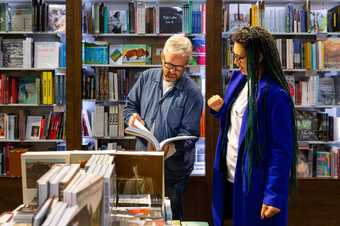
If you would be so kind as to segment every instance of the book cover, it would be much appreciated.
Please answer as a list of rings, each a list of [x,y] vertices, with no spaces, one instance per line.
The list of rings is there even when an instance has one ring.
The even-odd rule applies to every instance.
[[[327,9],[313,9],[315,10],[311,10],[310,17],[310,28],[311,32],[327,32]]]
[[[25,78],[19,79],[18,93],[18,103],[23,104],[38,104],[38,99],[41,97],[37,95],[36,88],[37,90],[36,83],[36,78],[32,77],[29,77]]]
[[[317,130],[317,124],[318,124],[317,120],[317,116],[316,112],[310,111],[298,111],[300,110],[296,111],[297,129],[297,139],[301,141],[313,141],[318,140],[316,132]]]
[[[163,44],[157,43],[153,44],[152,43],[151,50],[152,48],[151,58],[151,62],[154,66],[155,65],[161,64],[161,53],[163,49]]]
[[[32,8],[30,4],[11,4],[10,3],[9,8],[10,29],[12,31],[32,31]]]
[[[3,67],[15,68],[19,68],[23,67],[24,57],[23,49],[23,45],[24,39],[19,39],[21,38],[13,39],[15,38],[11,39],[3,39],[2,42],[2,49]]]
[[[8,28],[8,22],[9,18],[8,11],[8,4],[6,3],[0,3],[0,31],[6,31],[10,30]]]
[[[319,82],[314,85],[317,85],[319,87],[318,91],[317,103],[321,105],[331,105],[334,103],[335,91],[336,87],[334,85],[334,79],[331,77],[320,77],[319,80]],[[338,87],[337,87],[338,89],[340,88]]]
[[[109,63],[115,65],[121,65],[123,61],[123,45],[121,45],[111,44],[109,47]]]
[[[26,139],[32,139],[36,140],[39,139],[40,135],[40,128],[42,116],[27,116],[26,134]]]
[[[251,25],[250,24],[250,14],[251,4],[230,4],[229,7],[229,31],[232,31],[240,27],[247,26]]]
[[[108,43],[104,42],[96,42],[94,43],[85,43],[85,64],[108,64],[108,58],[109,60],[108,53]]]
[[[147,45],[143,44],[127,44],[123,46],[123,64],[145,64],[149,62],[151,58],[150,57],[150,51]]]
[[[182,32],[183,14],[183,9],[179,7],[175,7],[166,6],[162,7],[159,7],[159,25],[160,33],[177,33]]]
[[[299,177],[308,177],[313,173],[311,172],[310,172],[308,160],[308,151],[310,150],[300,150],[298,154],[297,167],[296,165],[297,175]]]
[[[109,13],[108,28],[109,33],[126,33],[127,31],[127,11],[125,10],[119,10],[109,9]]]
[[[340,68],[340,39],[334,38],[330,38],[325,41],[324,42],[324,54],[325,60],[324,67],[327,68]]]
[[[35,42],[34,45],[34,67],[37,68],[58,68],[59,66],[59,49],[60,43],[58,42]]]
[[[48,31],[55,32],[65,32],[66,30],[66,5],[64,4],[49,4],[48,7]]]
[[[4,113],[0,113],[0,139],[5,139],[6,137],[6,114]]]

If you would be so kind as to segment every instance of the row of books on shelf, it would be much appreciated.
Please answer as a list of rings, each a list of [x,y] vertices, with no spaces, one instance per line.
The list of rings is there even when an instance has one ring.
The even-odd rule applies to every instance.
[[[298,79],[294,76],[286,76],[287,81],[290,89],[290,93],[296,106],[327,105],[340,105],[340,89],[339,91],[340,83],[340,75],[335,76],[310,76],[305,80]]]
[[[305,178],[315,177],[320,178],[338,178],[339,174],[339,148],[335,147],[330,147],[332,148],[321,146],[320,147],[316,146],[317,147],[305,148],[300,150],[298,155],[297,172],[298,177]]]
[[[178,33],[182,32],[187,33],[205,33],[206,29],[205,23],[206,3],[196,4],[191,1],[180,5],[176,4],[176,6],[166,5],[162,6],[162,5],[154,2],[134,1],[129,1],[131,2],[121,4],[105,2],[85,3],[83,7],[83,24],[84,32],[91,33],[174,33]]]
[[[12,75],[0,74],[0,104],[61,104],[65,104],[66,94],[66,81],[65,75],[61,74],[57,74],[53,75],[52,71],[41,72],[41,75],[29,75],[20,77],[16,77]]]
[[[272,32],[330,32],[340,32],[340,5],[329,7],[323,5],[311,8],[311,2],[307,0],[305,4],[294,4],[290,2],[284,3],[280,5],[266,5],[264,1],[259,1],[254,4],[244,4],[240,3],[224,4],[223,9],[223,19],[224,31],[229,31],[241,26],[262,26]]]
[[[124,137],[124,131],[125,127],[123,114],[124,104],[117,104],[110,106],[105,106],[96,104],[94,107],[94,111],[86,110],[84,109],[82,112],[82,130],[83,136],[88,137]],[[204,137],[205,135],[204,114],[202,114],[200,122],[200,136]]]
[[[340,58],[339,50],[340,50],[340,38],[329,38],[323,41],[317,41],[313,43],[309,41],[304,41],[300,39],[276,39],[276,44],[279,54],[281,62],[283,68],[290,69],[303,69],[312,70],[333,69],[340,68],[339,58]],[[234,63],[233,52],[231,48],[230,41],[226,40],[223,44],[223,56],[224,60],[223,63],[225,68],[233,68],[235,67]]]
[[[63,139],[65,130],[65,120],[63,112],[50,112],[45,115],[32,115],[20,109],[18,114],[10,113],[0,113],[0,139],[4,139],[9,141],[14,140],[25,140],[54,139]]]
[[[47,3],[46,0],[33,0],[32,3],[28,2],[16,2],[8,1],[8,3],[0,3],[0,31],[4,32],[13,31],[21,32],[22,31],[38,31],[61,32],[65,32],[66,28],[66,4],[61,4]]]
[[[65,43],[49,41],[36,41],[34,42],[32,38],[28,37],[26,38],[1,38],[0,41],[1,46],[0,57],[0,66],[6,68],[57,68],[66,66],[66,47]]]
[[[84,136],[97,137],[124,137],[124,121],[123,114],[124,104],[117,104],[119,105],[107,106],[96,105],[94,112],[83,110],[82,117],[82,128]]]
[[[156,44],[111,44],[103,41],[99,42],[91,42],[93,43],[85,42],[83,44],[83,62],[86,64],[102,64],[121,65],[150,64],[157,65],[161,64],[161,52],[164,45]],[[193,58],[190,64],[195,65],[205,65],[205,42],[204,38],[196,37],[192,39],[193,47]]]
[[[340,131],[339,133],[340,125],[340,118],[338,117],[331,116],[327,113],[323,112],[312,111],[298,110],[296,112],[297,134],[297,139],[300,141],[340,141]]]
[[[139,72],[133,72],[129,70],[123,69],[116,70],[112,71],[107,68],[97,68],[94,70],[88,69],[83,71],[83,80],[82,95],[83,99],[91,99],[101,101],[123,101],[131,88],[139,76]]]

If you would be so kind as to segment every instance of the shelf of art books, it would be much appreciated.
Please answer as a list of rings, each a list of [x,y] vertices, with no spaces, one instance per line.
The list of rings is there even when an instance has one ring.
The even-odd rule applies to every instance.
[[[340,105],[295,105],[295,108],[302,109],[314,109],[321,108],[319,109],[330,108],[340,108]]]
[[[175,4],[186,3],[189,1],[187,0],[148,0],[144,0],[141,2],[152,3],[171,3]],[[83,0],[83,2],[100,3],[112,3],[116,4],[121,3],[126,3],[126,1],[124,0]],[[205,0],[189,0],[193,3],[204,3],[207,1]],[[136,2],[141,0],[132,0],[132,2]]]
[[[24,67],[22,68],[12,68],[0,67],[0,72],[3,71],[65,71],[66,69],[65,67],[51,68],[31,68],[33,67],[29,68]]]
[[[293,4],[298,4],[302,5],[306,3],[306,0],[297,0],[286,2],[288,1],[282,0],[269,0],[265,2],[269,4],[269,5],[282,4],[287,5],[288,3]],[[256,0],[223,0],[224,3],[239,4],[254,4],[260,1]],[[308,0],[307,2],[314,4],[334,4],[339,2],[336,0],[326,0],[321,2],[320,0]]]
[[[273,38],[284,37],[293,37],[303,39],[315,39],[319,38],[336,36],[340,36],[340,32],[325,32],[321,33],[311,32],[271,32],[271,34],[275,37]],[[231,36],[232,32],[223,32],[222,35],[223,38],[227,38]]]
[[[21,140],[15,139],[17,140],[3,139],[0,138],[0,143],[16,143],[20,142],[25,143],[33,143],[31,142],[38,143],[50,143],[48,142],[52,143],[63,142],[65,141],[62,139],[38,139],[28,140],[30,139]]]
[[[296,109],[297,135],[299,150],[297,171],[299,178],[312,180],[325,179],[337,179],[340,171],[339,163],[340,159],[340,116],[339,112],[340,104],[340,66],[339,62],[340,52],[340,25],[339,2],[333,1],[298,1],[290,2],[278,0],[268,1],[239,1],[223,1],[222,66],[222,75],[228,75],[235,69],[234,60],[230,35],[239,27],[250,25],[262,26],[271,32],[275,40],[282,65]],[[334,20],[331,18],[339,18]]]
[[[335,145],[340,144],[340,141],[322,141],[314,140],[310,140],[302,141],[304,140],[299,140],[298,143],[302,145],[307,144],[313,145],[314,144],[318,144],[331,145]]]
[[[83,104],[82,121],[83,141],[90,146],[100,149],[105,149],[115,147],[127,149],[134,148],[135,138],[124,135],[125,128],[122,111],[129,91],[137,80],[141,72],[149,68],[161,68],[161,52],[166,39],[176,33],[184,33],[192,40],[193,48],[193,58],[186,70],[189,75],[204,89],[205,69],[205,34],[206,30],[205,19],[205,1],[107,1],[83,1],[83,70],[82,91]],[[201,164],[196,175],[205,175],[204,160],[204,147],[197,156]],[[199,147],[204,146],[204,140],[201,139]],[[94,142],[91,138],[95,138]]]
[[[0,31],[0,36],[11,35],[16,36],[20,35],[27,36],[61,36],[65,35],[65,32],[51,32],[45,31],[47,32],[42,32],[34,31],[36,32],[30,31]]]
[[[157,38],[165,38],[169,37],[174,34],[172,33],[92,33],[87,33],[89,34],[84,34],[86,35],[96,37],[121,37],[126,38],[133,37],[133,38],[137,37],[144,38],[148,37]],[[204,36],[206,35],[203,33],[196,33],[192,34],[190,33],[186,33],[188,34],[184,34],[188,37],[192,37],[199,36],[197,37]]]
[[[186,8],[185,2],[177,1],[171,1],[175,4],[164,4],[170,2],[160,0],[159,4],[153,4],[158,1],[146,2],[104,1],[88,1],[84,3],[83,32],[90,33],[91,36],[106,38],[105,41],[95,42],[85,42],[83,45],[83,55],[84,66],[88,66],[97,68],[109,68],[109,77],[112,70],[114,78],[116,73],[127,79],[128,87],[132,87],[133,83],[137,78],[136,74],[142,71],[133,69],[159,68],[161,65],[160,53],[164,43],[165,39],[161,43],[152,39],[140,40],[136,43],[122,44],[120,43],[127,43],[125,37],[167,37],[174,33],[182,32],[187,30],[190,33],[198,33],[198,36],[202,36],[202,31],[206,31],[202,16],[205,14],[203,2],[195,2],[194,10]],[[194,63],[199,66],[190,65],[189,68],[197,71],[196,67],[204,67],[203,57],[198,54],[194,58]],[[167,22],[165,18],[168,14],[173,16],[172,26],[163,26]],[[203,40],[197,39],[196,43],[202,45]],[[122,97],[127,94],[128,90],[124,90]],[[154,22],[149,24],[147,16]],[[178,17],[179,14],[186,16],[182,19]],[[96,70],[91,72],[95,78]],[[92,75],[84,77],[91,80]],[[165,16],[156,17],[156,13]],[[121,68],[122,70],[115,71],[114,68]],[[186,13],[191,13],[192,17],[188,16]],[[178,5],[183,7],[173,7]],[[142,18],[143,14],[147,18]],[[199,73],[193,73],[194,76]],[[203,53],[203,49],[199,50]],[[96,86],[93,82],[92,86]],[[195,20],[195,23],[190,20]],[[197,36],[195,34],[190,36]]]
[[[322,176],[318,177],[299,177],[298,180],[339,180],[339,178],[335,177],[327,176],[321,177]]]
[[[52,104],[0,104],[0,107],[14,107],[12,108],[19,107],[55,107],[60,105]]]
[[[289,69],[283,68],[283,71],[286,72],[307,72],[307,69]],[[222,74],[227,74],[228,72],[232,72],[240,69],[236,68],[229,68],[231,69],[227,69],[223,70],[226,71]]]
[[[84,67],[96,67],[119,68],[159,68],[163,66],[160,64],[140,64],[136,63],[134,64],[83,64]],[[198,69],[203,68],[206,66],[202,65],[188,65],[187,68],[192,69]]]
[[[34,0],[0,0],[0,43],[1,47],[0,56],[0,161],[0,174],[10,176],[16,171],[9,168],[20,165],[20,155],[26,151],[47,150],[65,150],[66,92],[66,39],[65,35],[66,21],[66,8],[65,1],[44,0],[40,1]]]

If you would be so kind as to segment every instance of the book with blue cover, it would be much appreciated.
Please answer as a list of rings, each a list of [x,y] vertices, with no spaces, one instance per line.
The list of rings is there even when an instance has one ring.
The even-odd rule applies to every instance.
[[[36,79],[38,78],[30,77],[26,77],[28,78],[19,79],[18,94],[18,103],[23,104],[39,104],[39,101],[38,101],[40,97],[37,93],[37,84]]]

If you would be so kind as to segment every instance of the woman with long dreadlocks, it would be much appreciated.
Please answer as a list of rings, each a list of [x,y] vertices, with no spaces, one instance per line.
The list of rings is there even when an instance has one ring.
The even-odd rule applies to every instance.
[[[217,95],[212,96],[208,101],[211,112],[220,121],[220,128],[214,165],[212,214],[214,226],[222,226],[225,218],[232,217],[234,226],[286,226],[288,219],[288,193],[290,185],[295,188],[296,176],[296,170],[295,166],[297,149],[294,107],[281,66],[279,56],[274,39],[265,29],[258,27],[244,27],[232,35],[233,42],[234,60],[239,69],[232,74],[224,99]]]

